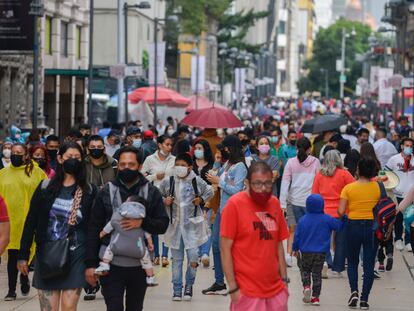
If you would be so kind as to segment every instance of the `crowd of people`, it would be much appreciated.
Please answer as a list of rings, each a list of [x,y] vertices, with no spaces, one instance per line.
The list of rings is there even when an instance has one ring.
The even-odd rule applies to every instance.
[[[342,278],[347,270],[350,290],[348,307],[369,310],[368,300],[373,283],[385,271],[392,271],[394,250],[411,252],[414,241],[414,165],[412,132],[403,116],[397,123],[373,124],[362,118],[349,118],[348,124],[315,135],[301,132],[304,122],[322,108],[303,103],[294,113],[262,118],[259,122],[250,122],[240,129],[197,129],[168,117],[166,126],[161,123],[144,129],[141,121],[134,121],[125,126],[105,124],[99,131],[84,123],[61,138],[45,131],[25,133],[13,125],[1,146],[0,171],[0,254],[7,253],[8,301],[16,300],[18,279],[21,294],[27,297],[31,288],[29,275],[33,270],[32,284],[38,291],[41,310],[75,310],[84,288],[84,300],[93,300],[101,287],[108,311],[142,310],[147,286],[157,286],[153,266],[172,268],[172,301],[191,301],[198,268],[214,266],[214,283],[202,291],[203,295],[228,294],[231,298],[231,310],[287,310],[289,271],[296,261],[301,271],[304,304],[319,305],[323,278]],[[384,239],[376,235],[375,209],[385,196],[394,201],[397,211]],[[358,267],[363,261],[363,287],[358,287]]]

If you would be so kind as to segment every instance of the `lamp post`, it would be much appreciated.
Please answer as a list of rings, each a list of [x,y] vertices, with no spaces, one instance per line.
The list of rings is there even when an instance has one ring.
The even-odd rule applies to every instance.
[[[196,98],[195,99],[195,110],[198,110],[198,102],[199,84],[199,69],[200,51],[200,40],[201,39],[197,38],[196,43],[197,54],[196,55],[196,79],[195,94]]]
[[[342,31],[342,35],[341,54],[341,68],[340,73],[341,71],[340,84],[340,98],[343,99],[344,97],[344,88],[345,80],[344,82],[345,72],[345,62],[346,44],[346,40],[350,35],[355,36],[356,33],[354,28],[351,33],[352,34],[349,34],[347,33],[345,28],[343,28]]]
[[[93,70],[93,43],[94,21],[94,0],[90,0],[90,6],[89,17],[90,21],[89,28],[89,63],[88,72],[89,76],[88,77],[88,122],[91,126],[93,122],[92,110],[93,104],[92,100],[92,96]]]
[[[44,16],[44,6],[41,0],[33,0],[31,4],[31,11],[28,13],[34,17],[34,33],[33,56],[34,57],[33,64],[33,85],[32,108],[32,128],[37,129],[38,100],[39,82],[38,76],[39,66],[39,38],[38,25],[39,17]]]

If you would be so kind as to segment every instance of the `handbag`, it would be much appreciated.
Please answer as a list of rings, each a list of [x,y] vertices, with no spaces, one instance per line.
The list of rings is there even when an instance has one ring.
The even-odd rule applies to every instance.
[[[70,244],[74,226],[76,223],[76,217],[77,211],[80,207],[80,203],[82,195],[82,189],[77,186],[68,223],[69,227],[68,234],[66,238],[54,241],[47,241],[38,245],[37,250],[37,261],[38,259],[40,277],[45,280],[66,276],[70,270]]]

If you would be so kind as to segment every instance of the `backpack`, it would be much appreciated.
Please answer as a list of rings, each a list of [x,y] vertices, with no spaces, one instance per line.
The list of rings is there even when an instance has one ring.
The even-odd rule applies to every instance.
[[[382,182],[378,182],[380,188],[381,194],[380,199],[373,209],[374,217],[374,226],[375,234],[379,241],[384,241],[388,240],[391,236],[386,236],[389,231],[393,228],[396,218],[396,205],[392,199],[387,196],[386,190],[384,185]]]
[[[175,181],[174,176],[170,176],[169,183],[169,191],[168,196],[174,197],[175,189]],[[197,184],[197,180],[195,176],[192,180],[192,186],[195,194],[195,198],[200,197]],[[171,205],[169,206],[170,210],[170,222],[172,225],[173,221],[173,216],[172,218],[173,212],[173,206]],[[195,206],[194,213],[194,217],[198,216],[197,215],[197,206]]]

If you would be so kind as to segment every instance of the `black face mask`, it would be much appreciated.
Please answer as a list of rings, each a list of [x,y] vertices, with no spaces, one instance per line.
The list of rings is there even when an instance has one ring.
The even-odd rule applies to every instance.
[[[75,175],[81,168],[81,161],[74,159],[68,159],[63,162],[63,168],[64,172],[71,175]]]
[[[226,162],[229,158],[230,156],[229,152],[225,151],[226,150],[221,150],[222,160],[222,162]]]
[[[46,159],[42,158],[36,158],[38,159],[34,159],[38,164],[41,169],[45,169],[47,165]]]
[[[245,139],[241,140],[241,143],[243,147],[245,147],[249,145],[250,141],[249,139]]]
[[[89,153],[92,158],[95,159],[100,159],[104,154],[104,149],[89,149]]]
[[[11,162],[14,167],[19,167],[23,165],[24,164],[23,155],[20,155],[12,154],[10,158]]]
[[[298,141],[295,140],[290,140],[289,142],[292,146],[296,146],[296,142]]]
[[[55,160],[57,156],[58,150],[50,150],[48,149],[47,151],[50,158],[50,159]]]
[[[139,171],[137,170],[133,170],[126,168],[128,169],[119,170],[118,173],[118,177],[122,182],[126,183],[130,183],[134,181],[138,178],[139,174]]]

